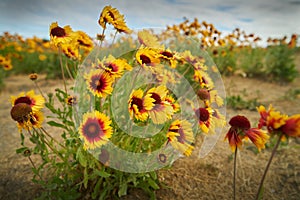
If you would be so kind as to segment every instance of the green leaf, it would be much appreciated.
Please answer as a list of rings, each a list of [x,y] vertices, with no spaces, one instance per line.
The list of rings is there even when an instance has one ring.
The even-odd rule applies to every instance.
[[[76,160],[78,160],[80,164],[84,167],[87,167],[87,160],[85,156],[82,151],[83,150],[80,146],[80,148],[78,148],[76,155]]]
[[[91,196],[92,198],[93,199],[94,199],[98,196],[101,191],[100,192],[100,187],[102,183],[103,179],[101,178],[99,179],[98,180],[95,186]]]
[[[23,153],[26,149],[27,151],[28,147],[21,147],[23,148],[16,149],[16,153],[18,154]]]
[[[156,182],[151,179],[148,179],[148,183],[152,188],[156,190],[160,188],[157,184]]]
[[[118,195],[119,197],[123,196],[127,194],[127,183],[122,183],[120,186],[119,190],[118,191]]]
[[[106,178],[110,176],[112,174],[106,173],[108,172],[96,170],[95,173],[101,177]]]
[[[49,124],[51,126],[59,127],[62,128],[67,129],[67,127],[65,125],[58,123],[54,121],[50,121],[46,123]]]
[[[87,188],[88,184],[89,177],[88,174],[87,168],[85,168],[84,171],[84,176],[83,183],[85,188]]]

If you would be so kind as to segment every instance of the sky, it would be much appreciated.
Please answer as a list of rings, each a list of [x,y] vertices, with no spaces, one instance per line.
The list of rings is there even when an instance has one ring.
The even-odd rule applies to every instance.
[[[294,33],[300,34],[300,0],[196,0],[104,0],[0,0],[0,35],[6,30],[12,34],[17,33],[25,37],[31,37],[35,36],[49,40],[49,27],[51,23],[57,21],[60,26],[70,25],[73,30],[82,30],[92,37],[95,37],[97,33],[101,33],[102,29],[97,23],[100,13],[104,6],[109,5],[117,8],[125,17],[126,22],[129,28],[133,29],[148,28],[162,29],[169,25],[178,24],[184,21],[184,16],[192,21],[196,17],[200,22],[205,21],[213,24],[219,30],[223,32],[230,32],[236,28],[239,28],[247,33],[254,33],[265,40],[269,37],[278,38],[285,36],[289,36]]]

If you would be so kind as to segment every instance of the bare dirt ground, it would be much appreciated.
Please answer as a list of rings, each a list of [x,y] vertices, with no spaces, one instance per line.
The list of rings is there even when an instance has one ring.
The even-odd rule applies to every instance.
[[[161,189],[157,193],[157,198],[162,200],[177,199],[189,199],[193,200],[204,199],[232,199],[232,188],[233,164],[232,153],[227,142],[224,142],[224,137],[227,129],[225,128],[215,147],[209,155],[201,159],[194,154],[190,157],[177,160],[171,170],[160,170],[160,178],[170,187]],[[28,159],[16,154],[15,150],[20,147],[20,137],[15,122],[11,120],[10,115],[11,106],[9,101],[10,95],[16,95],[22,91],[27,91],[35,87],[33,84],[25,75],[8,77],[5,81],[7,87],[0,93],[0,145],[1,149],[0,160],[0,200],[20,199],[24,200],[29,199],[33,199],[40,189],[30,181],[33,175]],[[264,199],[269,200],[300,200],[300,139],[292,139],[287,147],[280,147],[275,156],[265,181],[265,186]],[[227,95],[240,95],[245,99],[249,99],[258,98],[259,102],[268,105],[270,102],[276,108],[282,112],[290,115],[300,113],[300,96],[298,95],[291,99],[286,96],[291,89],[300,89],[300,76],[293,82],[288,84],[282,85],[261,80],[245,78],[238,76],[232,76],[230,77],[223,77]],[[238,155],[237,190],[237,199],[254,199],[262,175],[268,159],[271,153],[271,149],[266,149],[257,155],[251,151],[244,148]],[[239,114],[246,115],[251,121],[254,127],[259,116],[256,111],[242,110],[235,110],[228,108],[226,118],[227,122],[232,116]],[[60,87],[62,83],[58,80],[49,80],[41,79],[39,85],[48,91],[54,91],[55,87]],[[128,195],[125,199],[148,199],[142,192],[135,191]],[[297,60],[298,68],[300,71],[300,56],[298,55]]]

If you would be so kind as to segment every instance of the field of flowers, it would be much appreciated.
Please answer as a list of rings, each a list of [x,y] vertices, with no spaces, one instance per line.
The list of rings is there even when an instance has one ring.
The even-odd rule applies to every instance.
[[[300,164],[299,160],[300,134],[300,87],[299,83],[300,55],[297,34],[280,38],[268,38],[265,46],[259,45],[262,39],[254,34],[237,29],[228,34],[217,30],[213,24],[186,19],[180,24],[170,26],[158,33],[151,30],[134,31],[127,27],[124,16],[115,8],[106,5],[101,12],[97,22],[103,31],[94,38],[81,31],[75,31],[69,25],[61,26],[55,21],[49,27],[49,39],[25,38],[5,32],[0,37],[0,62],[1,118],[1,144],[4,150],[0,160],[1,165],[0,199],[108,199],[300,199]]]

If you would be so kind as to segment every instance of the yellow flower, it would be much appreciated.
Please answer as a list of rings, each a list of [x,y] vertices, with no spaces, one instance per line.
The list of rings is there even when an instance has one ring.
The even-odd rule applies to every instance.
[[[252,142],[257,148],[259,152],[260,150],[265,148],[265,145],[268,140],[270,137],[267,133],[267,132],[257,128],[251,128],[244,133],[246,134],[245,138],[249,138]]]
[[[170,126],[167,135],[168,140],[174,148],[178,150],[182,153],[187,156],[190,156],[194,148],[192,145],[192,142],[193,144],[195,140],[193,135],[192,126],[188,121],[184,120],[180,120],[176,119]]]
[[[39,60],[42,61],[46,60],[47,58],[47,56],[43,54],[40,54],[39,56]]]
[[[138,39],[140,43],[141,44],[147,47],[157,48],[161,48],[164,46],[160,45],[160,44],[157,37],[156,37],[152,34],[151,34],[149,30],[143,30],[138,32]]]
[[[153,101],[154,106],[148,112],[150,117],[155,124],[162,124],[166,122],[167,120],[172,119],[174,112],[173,108],[170,102],[168,101],[166,101],[166,99],[168,92],[166,87],[162,85],[159,85],[161,86],[151,88],[151,89],[147,91],[146,96],[148,96],[153,99],[154,99],[154,103]]]
[[[87,86],[88,90],[94,95],[98,97],[105,97],[110,94],[111,94],[113,90],[112,86],[113,82],[113,80],[109,75],[102,70],[98,69],[96,70],[92,70],[89,74],[85,75]]]
[[[147,68],[149,66],[153,67],[158,64],[160,63],[160,61],[158,53],[154,50],[150,48],[145,48],[141,47],[141,48],[137,50],[136,55],[136,59],[137,61],[142,67]]]
[[[23,103],[19,103],[15,105],[14,105],[11,110],[11,115],[12,119],[13,119],[19,123],[17,125],[20,132],[23,130],[21,129],[30,130],[34,127],[37,128],[41,128],[43,123],[44,119],[43,113],[40,111],[36,111],[34,114],[29,104]]]
[[[79,135],[82,140],[83,138],[84,144],[83,148],[86,150],[90,149],[94,149],[98,147],[100,147],[108,142],[111,137],[113,133],[113,129],[110,125],[111,121],[108,116],[98,111],[94,111],[94,112],[84,114],[83,116],[83,120],[79,128]]]
[[[71,43],[61,44],[61,46],[62,52],[69,58],[77,60],[80,60],[81,59],[81,55],[79,53],[79,49],[78,44],[74,42],[69,42]]]
[[[115,58],[111,55],[109,55],[106,59],[105,57],[101,63],[98,59],[98,66],[103,69],[114,79],[122,76],[124,72],[125,68],[127,70],[132,70],[132,67],[128,64],[126,60],[121,58],[117,59]]]
[[[112,24],[117,31],[120,32],[130,33],[132,32],[127,26],[124,19],[124,15],[121,15],[119,11],[115,8],[109,5],[104,7],[100,15],[100,17],[98,21],[99,25],[104,29],[106,29],[106,24]]]
[[[173,53],[169,50],[163,50],[159,52],[160,58],[164,59],[164,60],[168,61],[171,68],[176,68],[177,62],[177,60],[174,53]]]
[[[266,110],[264,106],[260,105],[257,109],[261,117],[260,117],[259,121],[258,128],[262,128],[264,125],[268,129],[269,133],[275,132],[279,130],[286,122],[286,121],[288,118],[288,116],[280,113],[279,111],[275,111],[275,110],[272,106],[272,105],[269,106],[268,111]]]
[[[210,133],[208,132],[214,133],[213,113],[213,109],[209,107],[207,108],[201,108],[203,107],[196,109],[195,112],[196,116],[198,120],[199,125],[201,129],[204,133]]]
[[[84,48],[85,50],[90,51],[91,51],[94,45],[92,40],[85,32],[81,31],[77,31],[75,32],[76,36],[76,41],[78,42],[79,46]]]
[[[61,44],[65,44],[70,42],[73,38],[72,39],[73,35],[72,34],[73,32],[70,26],[64,26],[63,28],[59,26],[57,22],[53,22],[50,26],[50,42],[57,47]]]
[[[140,89],[136,90],[133,90],[133,91],[130,96],[128,103],[128,107],[131,119],[136,119],[141,121],[145,121],[147,120],[149,116],[148,111],[153,108],[154,104],[153,105],[154,99],[150,98],[149,95],[144,97],[144,94],[142,90]]]
[[[42,95],[36,95],[32,89],[31,91],[29,91],[25,94],[26,93],[22,92],[17,96],[11,96],[11,100],[12,106],[16,105],[20,103],[24,103],[28,104],[31,108],[33,113],[37,112],[38,111],[42,108],[44,107],[45,100]]]

